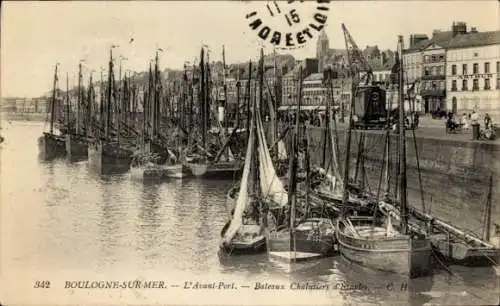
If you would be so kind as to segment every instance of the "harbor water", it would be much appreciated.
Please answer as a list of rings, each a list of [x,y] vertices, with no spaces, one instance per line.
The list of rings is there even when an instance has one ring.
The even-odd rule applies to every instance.
[[[452,305],[490,305],[498,303],[499,279],[495,268],[485,268],[437,265],[434,276],[409,280],[397,275],[367,269],[347,262],[338,256],[311,263],[297,264],[291,267],[269,260],[266,255],[222,257],[217,255],[221,229],[227,220],[230,209],[225,201],[225,195],[233,181],[189,179],[175,180],[159,183],[144,183],[131,180],[129,174],[104,176],[95,175],[89,172],[86,161],[74,163],[63,160],[48,162],[38,162],[36,142],[43,129],[43,123],[9,121],[2,124],[2,135],[6,140],[1,145],[1,270],[3,280],[8,279],[2,293],[11,304],[75,304],[80,302],[106,304],[163,304],[314,305],[336,305],[344,303],[411,305],[433,304]],[[100,281],[134,281],[165,281],[169,289],[92,289]],[[50,281],[50,288],[35,288],[37,281]],[[205,285],[205,289],[194,289],[197,282]]]

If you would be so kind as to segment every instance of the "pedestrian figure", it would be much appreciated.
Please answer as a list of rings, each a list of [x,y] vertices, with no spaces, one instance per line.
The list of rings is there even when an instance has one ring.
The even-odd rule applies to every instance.
[[[491,118],[488,113],[486,113],[484,119],[485,125],[485,129],[488,129],[490,127],[491,123]]]

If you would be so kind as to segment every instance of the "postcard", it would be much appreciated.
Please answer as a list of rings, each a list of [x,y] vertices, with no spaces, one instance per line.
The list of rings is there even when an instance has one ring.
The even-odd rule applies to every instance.
[[[499,3],[495,1],[264,1],[3,1],[1,13],[1,108],[0,141],[1,167],[0,303],[4,305],[430,305],[498,305],[500,293],[500,71]]]

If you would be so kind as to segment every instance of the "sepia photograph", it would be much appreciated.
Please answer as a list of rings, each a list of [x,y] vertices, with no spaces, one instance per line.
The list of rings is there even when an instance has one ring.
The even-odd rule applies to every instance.
[[[133,1],[12,1],[1,2],[0,51],[0,305],[366,305],[500,305],[500,2],[492,0],[460,1],[277,0]]]

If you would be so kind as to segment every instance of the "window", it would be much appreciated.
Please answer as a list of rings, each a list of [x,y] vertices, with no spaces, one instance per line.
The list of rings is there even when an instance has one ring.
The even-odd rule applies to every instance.
[[[437,67],[433,66],[435,67],[432,67],[432,75],[437,75]]]
[[[467,80],[462,80],[462,91],[466,91],[468,90],[467,85]]]
[[[463,64],[462,67],[462,74],[465,75],[467,74],[467,64]]]
[[[435,62],[436,60],[436,58],[433,54],[431,57],[432,62]]]
[[[500,89],[500,77],[497,77],[496,84],[496,89]]]
[[[456,67],[457,69],[456,65],[452,65],[451,68],[451,73],[452,75],[456,75],[457,71]]]
[[[497,61],[496,64],[496,71],[497,73],[500,72],[500,61]]]
[[[451,91],[457,91],[457,82],[456,80],[452,80]]]
[[[477,79],[473,79],[473,86],[472,90],[475,91],[479,90],[479,80]]]
[[[425,67],[424,70],[424,75],[426,76],[430,75],[430,72],[428,67]]]
[[[440,55],[439,58],[440,61],[444,61],[444,55]]]
[[[426,55],[425,57],[424,55],[424,62],[428,62],[429,58],[430,57]]]
[[[473,74],[478,74],[479,72],[479,65],[476,63],[474,63],[473,66]]]
[[[488,79],[484,79],[484,90],[488,90],[492,89],[490,87],[490,80]]]
[[[484,65],[484,73],[490,73],[490,64],[489,62],[485,62]]]

